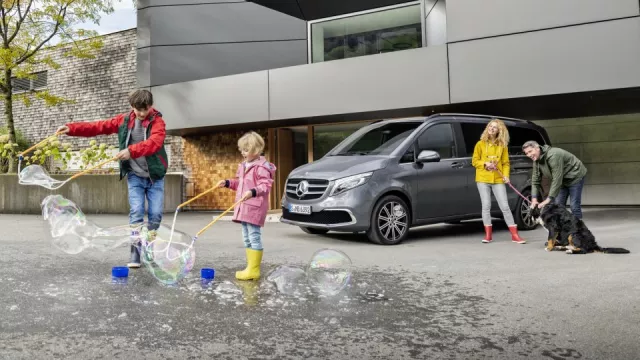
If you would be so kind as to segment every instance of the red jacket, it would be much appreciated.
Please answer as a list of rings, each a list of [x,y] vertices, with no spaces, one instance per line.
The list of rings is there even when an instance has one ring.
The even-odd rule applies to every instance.
[[[161,113],[152,108],[146,118],[143,120],[141,125],[146,129],[150,122],[150,118],[153,114],[153,121],[150,135],[148,139],[133,145],[126,146],[130,153],[131,158],[137,158],[143,156],[150,156],[156,153],[163,146],[166,135],[166,125]],[[126,113],[115,116],[112,119],[89,122],[85,122],[69,123],[65,125],[69,128],[68,136],[90,137],[94,137],[98,135],[110,135],[118,132],[119,127],[123,124]],[[129,114],[130,120],[128,126],[129,130],[133,128],[135,124],[135,114],[132,109]]]

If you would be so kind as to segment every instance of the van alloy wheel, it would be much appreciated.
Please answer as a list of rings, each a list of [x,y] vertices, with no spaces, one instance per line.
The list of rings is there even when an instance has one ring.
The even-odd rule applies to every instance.
[[[530,215],[531,211],[529,203],[525,201],[520,197],[516,205],[516,210],[514,213],[514,219],[517,225],[519,230],[524,230],[524,231],[536,229],[537,225]],[[531,193],[529,189],[525,189],[522,193],[530,202],[531,199]]]
[[[391,245],[397,244],[404,240],[408,233],[410,225],[410,215],[407,210],[408,208],[405,202],[397,196],[389,195],[380,200],[374,208],[372,219],[371,228],[368,232],[368,236],[371,241],[378,244]]]

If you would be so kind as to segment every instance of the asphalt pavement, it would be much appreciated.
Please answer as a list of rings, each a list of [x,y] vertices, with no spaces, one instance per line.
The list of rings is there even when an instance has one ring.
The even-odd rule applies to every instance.
[[[505,225],[496,220],[493,244],[482,244],[482,223],[477,221],[455,225],[436,225],[413,229],[407,242],[393,247],[370,244],[362,235],[348,234],[309,235],[294,227],[279,223],[267,223],[263,233],[265,250],[261,282],[235,282],[234,273],[245,265],[239,224],[218,221],[196,242],[196,263],[190,275],[175,286],[162,285],[143,268],[132,271],[126,283],[113,283],[110,268],[127,264],[128,246],[105,252],[90,250],[73,256],[53,248],[46,223],[40,216],[0,215],[0,359],[442,359],[638,359],[640,355],[640,260],[640,209],[586,209],[584,218],[602,246],[624,247],[632,251],[625,255],[601,254],[575,255],[544,251],[545,232],[541,229],[520,233],[529,243],[522,245],[512,243]],[[322,297],[302,285],[298,294],[283,293],[265,277],[280,265],[304,267],[317,249],[336,248],[348,254],[354,266],[350,285],[335,297]],[[177,229],[192,235],[211,220],[211,213],[183,213],[178,216]],[[127,224],[127,216],[89,215],[90,220],[104,227]],[[217,271],[213,284],[201,284],[200,268],[213,267]],[[172,215],[167,213],[164,222],[170,224]]]

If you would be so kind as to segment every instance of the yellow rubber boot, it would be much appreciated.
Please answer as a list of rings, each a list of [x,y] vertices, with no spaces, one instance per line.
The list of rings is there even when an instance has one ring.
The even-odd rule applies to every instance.
[[[236,279],[241,280],[256,280],[260,278],[260,266],[262,258],[263,252],[262,250],[257,250],[246,248],[247,267],[244,270],[236,272]]]

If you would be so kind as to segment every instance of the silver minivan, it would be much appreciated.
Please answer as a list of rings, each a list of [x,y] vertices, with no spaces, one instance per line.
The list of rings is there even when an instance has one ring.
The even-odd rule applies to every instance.
[[[281,222],[297,226],[307,233],[324,234],[330,231],[349,232],[365,232],[372,242],[387,245],[398,244],[406,238],[411,227],[443,222],[454,223],[464,220],[481,218],[481,202],[475,182],[475,169],[471,164],[473,149],[487,123],[494,118],[502,119],[509,130],[510,138],[511,183],[526,197],[530,197],[532,161],[523,154],[521,147],[527,140],[535,140],[542,144],[551,144],[544,128],[529,121],[494,116],[461,114],[435,114],[427,117],[384,120],[373,123],[354,132],[319,160],[294,169],[287,178],[284,195],[281,201],[282,211]],[[508,189],[509,202],[520,231],[533,229],[537,226],[527,215],[529,211],[527,204],[514,192]],[[502,215],[494,198],[492,215],[501,219]]]

